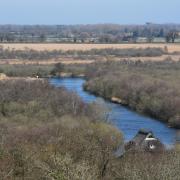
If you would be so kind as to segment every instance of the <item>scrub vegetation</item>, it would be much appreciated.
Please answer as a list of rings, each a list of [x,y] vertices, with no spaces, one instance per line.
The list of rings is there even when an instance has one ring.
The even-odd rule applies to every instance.
[[[95,110],[93,105],[85,104],[77,95],[62,88],[55,88],[48,84],[48,82],[40,80],[9,80],[0,82],[0,163],[0,177],[3,179],[85,179],[99,179],[103,176],[107,162],[113,157],[113,153],[123,142],[122,136],[120,132],[110,124],[106,123],[105,115],[98,110],[98,104]]]
[[[139,153],[130,152],[119,158],[115,157],[114,153],[118,147],[123,145],[123,141],[122,134],[110,124],[107,123],[105,112],[98,104],[85,104],[77,95],[62,88],[57,88],[50,85],[46,81],[38,80],[9,80],[0,82],[0,175],[1,179],[36,179],[59,180],[87,180],[132,179],[136,180],[143,179],[173,179],[178,180],[179,176],[180,155],[178,151],[166,151],[161,154],[157,153],[147,153],[143,152]]]
[[[87,79],[84,89],[110,100],[114,97],[118,99],[120,103],[144,114],[158,118],[176,128],[180,128],[180,113],[179,109],[180,105],[180,62],[172,61],[170,58],[163,61],[140,61],[123,60],[115,62],[109,57],[114,56],[121,57],[136,56],[141,59],[141,56],[160,56],[167,53],[166,49],[148,48],[146,50],[138,49],[131,51],[131,49],[119,50],[115,49],[89,50],[84,52],[78,51],[69,51],[70,54],[77,57],[90,55],[92,57],[98,55],[108,57],[106,62],[97,62],[88,65],[82,64],[73,64],[67,65],[60,63],[54,65],[24,64],[6,64],[0,65],[0,73],[8,75],[9,80],[0,80],[0,179],[29,179],[66,180],[115,180],[119,179],[126,180],[132,179],[137,180],[143,179],[152,180],[171,179],[178,180],[180,176],[179,165],[180,167],[180,154],[177,144],[177,149],[170,150],[159,153],[139,152],[129,152],[120,157],[116,157],[115,153],[118,148],[124,145],[123,136],[107,119],[107,109],[101,106],[97,102],[90,104],[86,104],[73,92],[68,91],[62,87],[58,88],[50,85],[47,81],[41,79],[37,80],[25,78],[17,80],[10,77],[44,77],[59,76],[63,73],[67,73],[73,76],[84,74]],[[7,58],[28,58],[31,60],[44,58],[48,61],[53,52],[42,53],[36,50],[31,56],[31,50],[8,50],[3,56],[7,55]],[[61,51],[56,51],[57,54],[63,56]]]
[[[21,64],[16,65],[5,64],[1,65],[0,66],[0,73],[4,73],[5,74],[9,77],[35,77],[37,76],[42,77],[46,77],[51,74],[51,72],[54,68],[54,66],[52,65],[40,65],[36,64],[32,65],[31,64],[27,65]]]
[[[0,59],[12,59],[31,60],[45,60],[70,56],[76,58],[86,59],[91,57],[102,56],[108,56],[106,55],[113,56],[111,55],[118,57],[151,57],[162,56],[163,54],[167,54],[167,52],[160,48],[139,48],[135,49],[131,48],[123,49],[115,49],[111,48],[103,49],[94,49],[82,51],[83,50],[70,50],[66,51],[58,50],[47,51],[49,50],[40,51],[27,48],[23,49],[24,50],[8,49],[4,49],[3,46],[0,49]]]
[[[86,77],[88,78],[88,82],[84,85],[85,89],[100,96],[110,99],[114,97],[118,98],[120,103],[126,105],[135,110],[142,113],[159,119],[167,123],[176,128],[180,128],[180,77],[180,62],[174,62],[170,60],[168,60],[161,62],[156,62],[148,61],[150,62],[135,61],[137,62],[128,61],[118,62],[108,61],[105,63],[96,63],[88,67],[86,73]]]

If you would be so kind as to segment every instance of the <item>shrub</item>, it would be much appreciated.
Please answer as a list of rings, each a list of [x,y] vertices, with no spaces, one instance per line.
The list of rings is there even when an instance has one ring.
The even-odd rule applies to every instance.
[[[0,147],[0,175],[2,179],[69,179],[100,179],[104,171],[104,167],[109,160],[113,157],[113,153],[119,145],[123,144],[122,134],[110,124],[105,123],[104,116],[104,112],[102,108],[98,109],[93,117],[89,116],[89,113],[94,111],[94,106],[84,103],[77,95],[62,88],[57,88],[50,85],[47,81],[37,80],[9,80],[5,81],[0,81]]]
[[[180,113],[179,109],[180,105],[180,85],[179,87],[180,82],[177,77],[180,76],[180,63],[178,62],[167,61],[161,62],[139,62],[132,62],[125,61],[121,62],[115,62],[97,63],[92,66],[88,66],[86,74],[88,81],[84,86],[85,89],[91,92],[99,95],[109,99],[116,97],[121,100],[123,104],[127,105],[131,108],[140,112],[151,116],[159,119],[168,123],[172,126],[179,127],[180,123],[179,118],[178,119]]]

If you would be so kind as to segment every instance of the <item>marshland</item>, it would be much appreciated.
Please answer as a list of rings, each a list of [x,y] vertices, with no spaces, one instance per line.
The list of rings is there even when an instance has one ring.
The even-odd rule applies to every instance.
[[[114,0],[100,1],[86,0],[39,1],[7,0],[1,2],[0,21],[0,180],[149,180],[180,180],[180,174],[180,36],[180,30],[179,13],[180,1],[176,0],[166,1],[161,0],[153,1],[134,0],[118,1]]]

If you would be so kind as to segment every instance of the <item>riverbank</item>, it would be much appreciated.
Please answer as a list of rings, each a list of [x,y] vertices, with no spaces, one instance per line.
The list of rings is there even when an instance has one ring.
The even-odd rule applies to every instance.
[[[180,101],[179,80],[180,75],[178,70],[180,66],[179,62],[175,63],[170,62],[158,63],[151,62],[145,63],[140,62],[136,64],[122,63],[112,62],[110,63],[101,63],[98,65],[92,67],[92,72],[90,68],[89,68],[86,75],[88,79],[85,85],[85,89],[90,92],[109,100],[114,101],[121,104],[126,105],[130,108],[138,112],[158,119],[166,123],[175,128],[180,128],[180,115],[179,109]]]
[[[145,62],[141,61],[131,61],[127,60],[116,62],[108,60],[105,62],[98,62],[87,65],[83,64],[77,64],[65,65],[61,63],[53,65],[3,65],[0,67],[0,71],[10,77],[36,77],[81,77],[88,79],[87,85],[89,91],[111,101],[125,105],[138,112],[160,120],[176,128],[180,128],[180,114],[179,110],[180,98],[180,79],[176,77],[180,77],[180,62],[175,62],[170,59],[169,60],[156,62],[152,61]]]
[[[163,122],[167,123],[171,126],[176,128],[180,128],[179,111],[178,109],[179,105],[179,90],[178,84],[180,84],[178,76],[180,76],[179,72],[179,62],[166,61],[162,62],[151,62],[153,61],[146,62],[136,61],[138,62],[124,61],[122,62],[115,62],[111,61],[96,63],[89,65],[78,64],[70,65],[64,65],[60,63],[53,66],[47,65],[7,65],[1,66],[0,70],[3,74],[7,74],[8,78],[17,78],[21,77],[25,79],[28,77],[32,77],[32,79],[36,79],[37,76],[41,78],[45,77],[49,78],[56,77],[82,77],[88,79],[88,89],[87,90],[110,101],[124,105],[138,112],[160,120]]]
[[[41,81],[43,81],[43,78],[35,77],[10,77],[5,74],[1,73],[0,74],[0,81],[38,81],[36,80]]]
[[[141,128],[149,129],[149,130],[153,131],[158,138],[168,147],[174,147],[174,143],[176,142],[175,136],[176,138],[176,129],[170,128],[164,123],[161,122],[157,119],[150,118],[134,111],[133,111],[126,106],[123,106],[119,104],[110,102],[109,100],[105,100],[96,95],[84,90],[83,85],[86,81],[85,79],[79,78],[74,78],[69,77],[71,78],[53,78],[49,79],[50,84],[51,84],[58,87],[63,87],[67,88],[67,90],[75,92],[78,96],[80,96],[84,102],[90,104],[94,105],[98,104],[106,111],[102,111],[108,113],[108,117],[106,114],[105,117],[106,117],[108,122],[110,122],[115,126],[123,133],[125,142],[127,142],[131,140]],[[97,110],[98,112],[98,108],[96,108],[94,113],[91,114],[91,117]]]
[[[104,114],[99,107],[92,104],[90,106],[75,94],[62,88],[56,88],[50,85],[46,82],[32,81],[29,82],[21,80],[12,81],[0,81],[0,90],[1,94],[0,103],[0,127],[4,138],[1,147],[1,155],[0,153],[1,162],[0,173],[1,177],[18,178],[31,178],[35,179],[44,177],[44,173],[49,178],[60,177],[66,177],[68,173],[71,180],[75,176],[79,179],[83,177],[96,180],[102,179],[115,179],[122,178],[147,179],[147,177],[157,178],[166,177],[173,177],[175,171],[178,178],[179,176],[179,165],[180,154],[174,150],[170,151],[166,151],[161,154],[157,153],[153,154],[144,152],[138,153],[128,153],[124,156],[120,158],[114,157],[114,152],[119,146],[123,144],[122,134],[110,124],[105,123]],[[82,91],[74,77],[74,86],[71,87],[72,90]],[[166,131],[162,135],[166,140],[172,135]],[[126,119],[121,116],[115,110],[115,114],[127,123],[127,117]],[[139,123],[134,121],[130,123],[134,129]],[[149,166],[153,168],[153,174],[156,172],[156,176],[149,172]],[[146,125],[151,125],[155,128],[153,122],[146,121]],[[157,127],[158,131],[163,132],[161,128],[163,125]],[[136,177],[132,171],[133,164],[133,172],[136,172]],[[12,173],[9,173],[9,169],[12,169]],[[68,86],[73,85],[67,82]],[[88,98],[83,94],[84,99]],[[70,78],[61,78],[65,80]],[[147,173],[138,173],[143,171]],[[116,110],[118,108],[113,106]],[[167,174],[167,167],[169,170]],[[158,163],[158,169],[156,166]]]
[[[94,96],[100,97],[106,100],[106,101],[114,103],[122,106],[136,112],[137,113],[143,116],[151,118],[156,119],[156,121],[159,121],[165,124],[170,128],[180,129],[179,123],[178,125],[174,125],[165,121],[164,119],[160,119],[160,117],[156,116],[151,115],[153,114],[145,113],[136,109],[136,107],[133,107],[124,100],[120,99],[122,98],[116,97],[107,97],[102,95],[95,91],[91,91],[93,90],[87,88],[88,85],[85,85],[84,88],[84,90],[91,94],[96,95]],[[87,84],[88,84],[88,82],[84,83]]]
[[[179,160],[179,152],[172,149],[161,153],[157,153],[135,152],[130,152],[126,154],[120,158],[113,158],[108,161],[105,175],[104,179],[149,179],[163,179],[169,177],[171,180],[172,172],[176,171],[176,176],[179,172],[178,166]],[[99,98],[83,90],[83,85],[86,79],[76,78],[53,78],[48,81],[53,85],[59,87],[64,87],[71,91],[75,92],[82,98],[84,102],[88,102],[100,101],[100,105],[107,106],[111,110],[112,114],[107,115],[112,121],[123,133],[126,140],[127,140],[127,137],[132,138],[136,134],[140,127],[152,129],[156,136],[160,138],[162,142],[166,144],[168,141],[173,142],[176,133],[175,130],[169,128],[162,123],[156,120],[141,116],[136,113],[129,110],[119,105],[105,101],[106,105],[103,103],[102,99],[99,100]],[[96,105],[94,111],[90,113],[90,117],[92,117],[99,111]],[[149,168],[150,166],[153,172],[152,174]],[[170,169],[167,174],[167,168]],[[87,129],[84,131],[89,132]],[[97,157],[97,154],[93,155]]]

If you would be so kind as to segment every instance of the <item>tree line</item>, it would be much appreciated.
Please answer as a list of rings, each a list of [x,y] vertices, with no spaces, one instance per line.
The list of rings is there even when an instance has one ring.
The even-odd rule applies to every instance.
[[[0,25],[0,42],[54,42],[85,43],[110,43],[131,42],[137,42],[138,37],[145,37],[147,42],[153,42],[153,39],[158,38],[164,38],[165,41],[174,43],[179,36],[180,29],[180,25],[176,24],[157,24],[149,23],[145,25],[124,25],[108,24],[86,25],[58,25],[50,26],[36,25],[32,26],[22,25]]]

